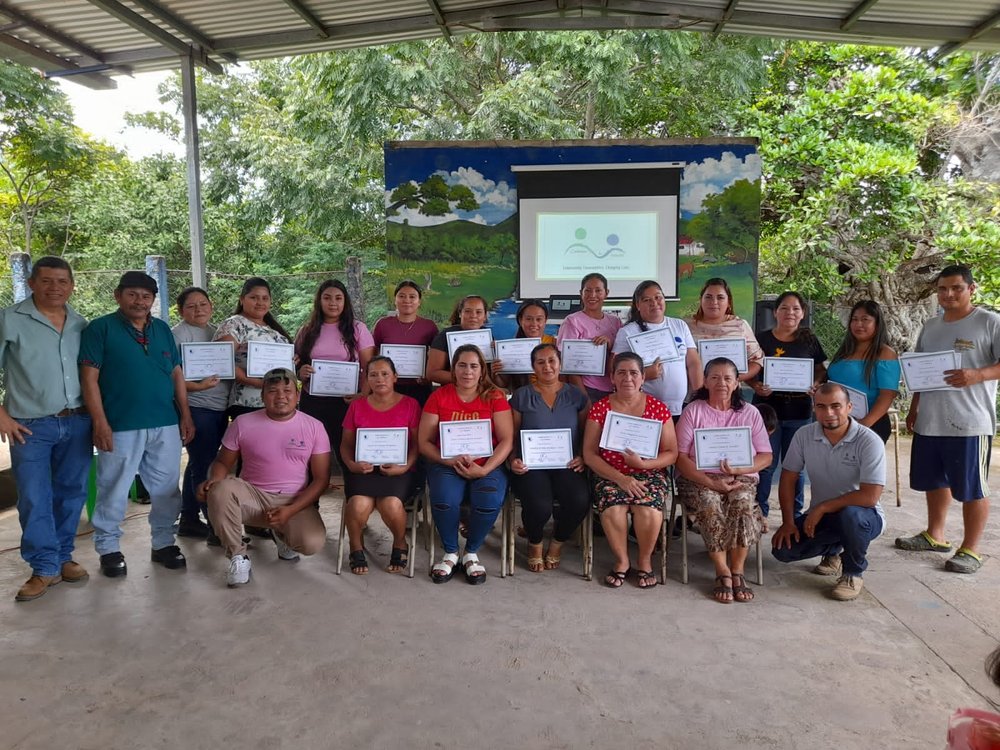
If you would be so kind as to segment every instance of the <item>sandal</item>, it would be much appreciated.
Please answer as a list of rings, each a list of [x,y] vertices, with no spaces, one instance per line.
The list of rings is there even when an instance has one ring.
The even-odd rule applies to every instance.
[[[467,553],[462,557],[462,562],[467,582],[472,585],[478,585],[486,582],[486,568],[480,563],[477,553]]]
[[[387,572],[392,573],[396,573],[404,571],[407,567],[408,561],[409,547],[397,548],[393,547],[391,551],[390,561],[387,567]]]
[[[637,576],[637,580],[638,588],[643,590],[650,589],[658,585],[658,581],[656,577],[653,573],[653,571],[638,571]]]
[[[613,569],[605,576],[605,584],[610,587],[616,589],[621,587],[632,570],[628,568],[624,571],[617,571]]]
[[[719,575],[714,579],[717,583],[712,592],[713,596],[717,602],[725,604],[733,603],[733,589],[731,585],[723,585],[723,581],[728,579],[732,583],[732,576],[728,575]]]
[[[752,589],[746,585],[745,575],[741,573],[732,573],[733,587],[733,592],[735,601],[746,603],[752,601],[755,595]]]
[[[458,555],[455,553],[446,553],[441,561],[433,566],[431,574],[433,582],[437,584],[447,582],[453,577],[455,567],[458,562]]]
[[[365,554],[363,549],[362,549],[349,552],[349,565],[352,573],[359,575],[364,575],[368,573],[368,566]]]
[[[542,556],[542,544],[528,544],[528,551],[527,566],[529,571],[537,573],[541,572],[546,568],[545,561]]]

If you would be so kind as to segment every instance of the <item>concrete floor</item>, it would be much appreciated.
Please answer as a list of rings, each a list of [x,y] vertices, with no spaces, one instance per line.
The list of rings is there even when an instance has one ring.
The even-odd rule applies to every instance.
[[[807,563],[784,566],[765,556],[765,583],[752,604],[718,605],[708,597],[713,575],[700,540],[692,540],[692,583],[678,583],[679,545],[671,549],[669,584],[642,592],[631,581],[620,591],[582,580],[579,549],[567,547],[562,570],[536,575],[525,571],[523,539],[519,541],[516,576],[499,579],[499,535],[492,536],[482,556],[491,577],[475,589],[459,578],[437,587],[426,576],[426,551],[418,550],[418,576],[413,580],[384,573],[390,541],[382,524],[373,520],[366,539],[373,570],[368,576],[334,575],[340,495],[323,502],[331,540],[324,552],[294,565],[277,560],[272,543],[254,543],[254,580],[242,590],[224,587],[224,555],[192,540],[180,541],[190,565],[183,573],[154,568],[148,559],[148,530],[142,506],[131,506],[123,548],[131,568],[127,579],[102,579],[84,521],[77,557],[94,575],[83,585],[60,584],[36,602],[15,604],[13,594],[28,574],[17,552],[19,530],[13,512],[0,519],[0,748],[364,748],[941,748],[955,706],[985,706],[999,695],[983,674],[983,659],[1000,640],[1000,564],[993,558],[976,577],[943,572],[944,556],[896,552],[893,537],[923,529],[923,498],[906,490],[897,509],[891,479],[885,500],[889,529],[872,547],[865,592],[857,602],[837,603],[823,596],[832,580],[813,576]],[[993,553],[1000,545],[1000,523],[993,516],[984,549]],[[607,570],[610,558],[601,539],[596,544],[596,573]],[[960,517],[956,508],[948,531],[960,537]]]

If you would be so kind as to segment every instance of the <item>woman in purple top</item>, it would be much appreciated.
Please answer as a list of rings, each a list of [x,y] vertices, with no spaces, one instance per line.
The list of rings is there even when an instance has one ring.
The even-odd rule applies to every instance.
[[[373,330],[373,337],[376,353],[381,353],[380,347],[384,344],[416,345],[429,347],[438,332],[438,326],[431,320],[418,315],[422,299],[422,291],[419,285],[411,280],[403,280],[395,287],[394,300],[396,315],[386,315],[377,322]],[[398,392],[416,399],[423,406],[431,392],[431,382],[425,377],[416,379],[408,378],[400,378],[395,386]]]
[[[603,305],[608,295],[608,285],[606,277],[599,273],[590,273],[582,278],[580,294],[583,309],[567,316],[559,328],[557,342],[561,350],[564,339],[587,339],[596,345],[605,344],[610,364],[611,349],[618,331],[623,325],[619,316],[603,312]],[[586,375],[568,375],[566,380],[588,394],[591,402],[595,403],[613,390],[613,386],[607,370],[602,376]]]
[[[704,375],[704,385],[695,393],[691,402],[683,411],[677,426],[678,453],[677,468],[679,472],[678,490],[687,512],[694,513],[716,572],[716,585],[712,593],[719,603],[750,602],[755,595],[745,582],[744,569],[749,547],[760,539],[763,519],[755,498],[759,471],[770,465],[772,457],[768,436],[759,412],[743,400],[737,367],[730,359],[716,357],[707,364]],[[728,428],[750,427],[752,464],[747,466],[732,466],[724,459],[714,468],[698,469],[694,430],[704,428]]]
[[[374,351],[374,343],[371,335],[364,323],[355,319],[352,303],[346,288],[338,279],[331,279],[322,283],[315,294],[313,308],[309,319],[295,337],[295,351],[299,359],[298,374],[304,385],[299,410],[322,421],[330,440],[332,453],[339,460],[344,418],[350,401],[367,392],[366,370]],[[309,381],[314,371],[313,360],[347,361],[359,363],[358,393],[345,396],[314,396],[309,391]]]

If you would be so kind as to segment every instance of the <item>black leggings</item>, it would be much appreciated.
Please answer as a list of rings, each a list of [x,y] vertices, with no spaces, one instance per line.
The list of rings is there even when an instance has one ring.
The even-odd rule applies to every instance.
[[[332,454],[336,463],[331,462],[331,470],[336,466],[340,466],[343,471],[340,449],[343,432],[343,423],[349,405],[344,398],[339,396],[319,397],[304,393],[300,398],[299,408],[302,412],[317,419],[322,422],[330,442]]]
[[[529,543],[538,544],[542,543],[544,526],[553,515],[553,505],[558,502],[559,510],[556,516],[553,537],[555,541],[564,542],[570,537],[585,517],[591,502],[589,486],[584,473],[566,469],[532,470],[522,475],[510,474],[513,492],[522,502],[522,521],[525,527]]]

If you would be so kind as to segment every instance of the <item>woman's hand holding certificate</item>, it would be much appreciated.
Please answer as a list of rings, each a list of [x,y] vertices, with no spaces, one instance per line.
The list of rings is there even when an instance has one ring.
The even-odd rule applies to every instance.
[[[406,464],[409,443],[408,428],[358,428],[355,446],[355,460],[359,463],[366,463],[376,466]]]
[[[717,358],[727,358],[735,364],[739,373],[746,373],[748,369],[747,350],[747,341],[742,338],[720,338],[716,339],[700,339],[697,344],[701,361],[705,363]]]
[[[353,395],[358,392],[360,365],[356,362],[313,360],[312,365],[313,370],[309,382],[309,394],[315,396],[344,396]]]
[[[229,341],[219,342],[195,342],[181,344],[182,366],[185,381],[197,381],[212,377],[223,379],[235,379],[234,349],[233,342]]]
[[[249,378],[261,378],[272,369],[282,368],[290,370],[294,370],[293,360],[294,348],[292,344],[274,342],[251,341],[247,343],[247,362],[246,373]]]
[[[385,356],[392,360],[399,378],[418,379],[425,377],[426,363],[426,346],[418,345],[392,344],[381,344],[380,349],[380,355]]]
[[[634,353],[638,354],[642,357],[644,366],[649,366],[658,360],[662,362],[671,361],[679,358],[677,346],[674,340],[673,334],[669,327],[665,327],[636,334],[627,337],[628,344]]]
[[[560,429],[546,429],[522,430],[520,434],[521,450],[521,460],[526,469],[530,470],[545,469],[564,469],[569,467],[573,459],[572,431],[568,428]]]
[[[815,368],[814,360],[808,358],[764,357],[763,383],[774,391],[808,393],[813,387]]]
[[[439,449],[442,459],[448,460],[466,456],[473,458],[479,458],[491,456],[493,452],[492,419],[487,419],[470,420],[440,421],[439,426]]]
[[[725,428],[703,428],[694,430],[694,440],[696,469],[700,471],[716,471],[723,470],[723,473],[733,473],[725,470],[732,468],[753,467],[754,458],[750,428],[745,426]]]
[[[532,374],[531,351],[541,342],[541,338],[516,338],[514,339],[499,340],[495,342],[496,359],[501,361],[502,365],[501,370],[504,374]]]
[[[624,453],[629,450],[643,458],[654,459],[659,455],[660,437],[663,425],[659,420],[652,420],[611,411],[607,415],[599,444],[601,448]]]
[[[563,339],[561,346],[562,363],[561,374],[602,376],[606,374],[607,366],[607,343],[596,345],[589,339]]]

